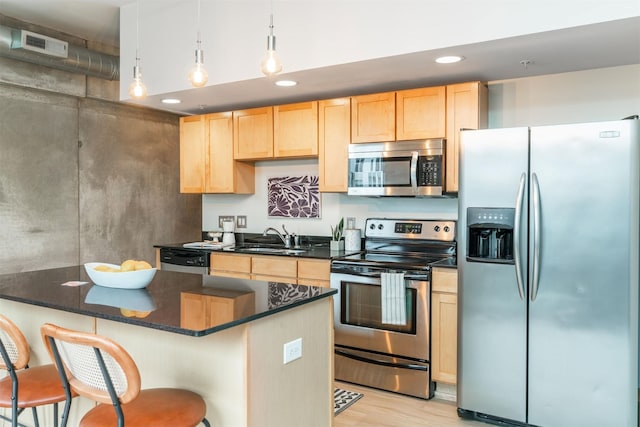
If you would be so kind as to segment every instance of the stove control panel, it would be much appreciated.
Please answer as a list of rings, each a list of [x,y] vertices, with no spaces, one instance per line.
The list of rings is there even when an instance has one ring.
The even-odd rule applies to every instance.
[[[365,237],[387,238],[422,239],[444,241],[455,241],[455,236],[456,222],[447,220],[422,220],[375,218],[370,218],[366,220]]]

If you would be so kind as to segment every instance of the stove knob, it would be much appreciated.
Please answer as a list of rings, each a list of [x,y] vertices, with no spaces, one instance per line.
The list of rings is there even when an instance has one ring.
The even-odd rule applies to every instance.
[[[384,226],[383,224],[379,224],[378,226],[378,230],[383,230]]]
[[[449,232],[450,231],[450,227],[449,226],[445,226],[444,229],[445,232]]]
[[[439,232],[440,230],[440,226],[436,225],[434,228],[435,233],[436,232]]]
[[[369,227],[372,231],[373,230],[377,227],[374,226],[376,225],[372,223],[372,225],[371,223]]]

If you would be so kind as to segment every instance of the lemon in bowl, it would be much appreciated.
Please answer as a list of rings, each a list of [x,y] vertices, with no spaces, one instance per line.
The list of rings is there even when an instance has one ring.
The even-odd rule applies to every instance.
[[[144,261],[126,260],[120,265],[106,263],[92,262],[83,264],[89,277],[96,285],[113,288],[128,289],[138,289],[145,288],[153,279],[157,270],[156,268],[152,268],[150,264]]]

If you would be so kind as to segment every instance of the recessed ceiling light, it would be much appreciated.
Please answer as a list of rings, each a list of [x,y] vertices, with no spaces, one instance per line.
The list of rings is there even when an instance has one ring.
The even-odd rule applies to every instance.
[[[299,83],[298,82],[291,80],[279,80],[274,83],[278,86],[285,87],[290,87],[295,86]]]
[[[176,98],[165,98],[161,99],[161,102],[165,104],[177,104],[181,103],[181,100]]]
[[[437,63],[446,64],[454,63],[459,62],[464,58],[460,56],[442,56],[444,57],[440,57],[435,60]]]

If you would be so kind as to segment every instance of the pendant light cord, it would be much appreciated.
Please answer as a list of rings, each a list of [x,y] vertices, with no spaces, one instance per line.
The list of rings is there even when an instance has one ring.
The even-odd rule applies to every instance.
[[[136,65],[138,65],[139,57],[139,6],[140,0],[137,0],[136,5]]]

